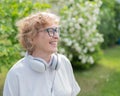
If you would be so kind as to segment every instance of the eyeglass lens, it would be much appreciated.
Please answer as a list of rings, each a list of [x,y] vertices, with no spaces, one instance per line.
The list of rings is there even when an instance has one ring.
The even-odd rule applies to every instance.
[[[56,28],[47,28],[46,30],[48,33],[50,37],[51,35],[51,37],[55,35],[55,32],[59,34],[60,30],[60,28],[58,27],[54,27]]]

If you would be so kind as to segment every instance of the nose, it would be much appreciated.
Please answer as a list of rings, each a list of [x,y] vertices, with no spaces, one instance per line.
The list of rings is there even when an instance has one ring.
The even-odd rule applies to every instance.
[[[58,32],[54,32],[53,38],[58,39],[59,39],[59,33]]]

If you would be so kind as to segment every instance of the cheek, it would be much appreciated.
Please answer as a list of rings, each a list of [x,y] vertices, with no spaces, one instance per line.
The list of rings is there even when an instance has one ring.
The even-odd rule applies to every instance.
[[[41,36],[43,35],[39,36],[40,37],[35,40],[36,44],[42,47],[43,46],[49,45],[50,38],[45,36],[46,35]]]
[[[39,37],[37,35],[33,40],[33,44],[36,48],[39,44],[40,46],[41,41]]]
[[[34,44],[40,47],[41,45],[41,47],[46,46],[46,47],[49,46],[49,43],[51,39],[48,35],[47,33],[42,32],[38,34],[34,40]]]

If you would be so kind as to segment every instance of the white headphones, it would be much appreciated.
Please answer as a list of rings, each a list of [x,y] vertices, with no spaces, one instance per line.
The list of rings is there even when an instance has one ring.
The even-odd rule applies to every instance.
[[[27,53],[25,57],[26,57],[27,62],[34,71],[39,72],[45,72],[47,68],[48,65],[47,62],[40,58],[36,58],[32,56]],[[52,70],[58,70],[60,66],[58,55],[59,54],[53,54],[51,59],[53,60],[50,61],[50,65],[49,65]]]

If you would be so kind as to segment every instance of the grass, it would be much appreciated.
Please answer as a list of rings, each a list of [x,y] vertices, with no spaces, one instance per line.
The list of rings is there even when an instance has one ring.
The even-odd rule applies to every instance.
[[[75,76],[78,82],[81,87],[81,91],[78,96],[119,96],[120,89],[119,84],[120,86],[120,46],[116,46],[116,47],[105,50],[104,53],[102,60],[100,61],[98,65],[94,66],[92,69],[85,71],[75,71]]]
[[[2,96],[3,89],[3,85],[5,80],[6,72],[7,74],[7,69],[6,69],[2,67],[2,69],[0,75],[0,96]]]
[[[99,63],[99,64],[95,66],[88,70],[82,71],[78,71],[76,70],[75,72],[75,76],[81,88],[81,91],[78,96],[119,96],[120,89],[119,85],[120,87],[120,58],[119,60],[120,56],[120,46],[116,46],[116,47],[105,50],[104,53],[103,57]],[[2,96],[2,89],[4,81],[5,76],[7,71],[3,68],[3,72],[1,73],[0,74],[0,96]]]

